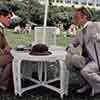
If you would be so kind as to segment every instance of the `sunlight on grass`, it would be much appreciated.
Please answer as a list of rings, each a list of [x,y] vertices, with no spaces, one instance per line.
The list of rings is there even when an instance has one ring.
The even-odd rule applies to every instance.
[[[32,36],[33,38],[32,34],[18,34],[13,31],[14,30],[9,29],[8,30],[7,29],[5,33],[6,35],[8,40],[12,47],[15,47],[20,44],[25,44],[25,45],[33,43],[32,42]]]
[[[6,35],[9,42],[14,49],[17,45],[22,44],[26,45],[31,44],[33,39],[33,34],[35,33],[27,34],[20,34],[22,33],[19,34],[15,33],[13,29],[6,29],[5,31],[5,35]],[[61,35],[57,36],[57,43],[56,41],[57,45],[66,47],[68,43],[70,38],[69,37],[65,37],[63,34],[59,34]]]

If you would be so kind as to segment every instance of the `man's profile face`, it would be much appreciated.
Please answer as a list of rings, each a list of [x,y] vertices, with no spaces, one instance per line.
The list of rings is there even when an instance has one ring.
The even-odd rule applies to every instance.
[[[11,22],[12,22],[11,19],[11,14],[6,15],[8,16],[4,16],[2,15],[0,16],[0,20],[3,25],[7,27],[10,26]]]
[[[74,23],[79,26],[83,26],[85,22],[86,18],[87,17],[80,12],[81,11],[76,11],[74,15]]]

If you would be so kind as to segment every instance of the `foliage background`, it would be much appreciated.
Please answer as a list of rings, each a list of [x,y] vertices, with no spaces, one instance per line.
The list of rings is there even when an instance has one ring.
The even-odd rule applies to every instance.
[[[0,2],[3,1],[1,2],[14,5],[12,8],[14,9],[16,14],[22,18],[23,20],[27,22],[29,20],[33,22],[34,22],[39,25],[43,25],[44,15],[45,6],[40,4],[38,1],[39,0],[0,0]],[[56,25],[54,24],[59,22],[57,21],[62,21],[64,24],[66,26],[71,23],[71,20],[73,16],[75,8],[74,6],[70,7],[57,6],[53,6],[51,2],[53,1],[51,0],[49,0],[48,18],[47,21],[48,21],[47,25],[50,26]],[[97,10],[93,8],[91,10],[89,7],[89,9],[92,14],[92,20],[95,21],[100,21],[100,11],[99,9]],[[7,2],[8,1],[10,2]],[[15,9],[14,7],[15,6]]]

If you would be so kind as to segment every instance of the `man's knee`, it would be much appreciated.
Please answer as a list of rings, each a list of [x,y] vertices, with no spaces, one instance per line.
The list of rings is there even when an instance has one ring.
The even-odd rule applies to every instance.
[[[73,55],[72,59],[72,63],[76,68],[80,69],[84,67],[85,63],[85,59],[81,56],[77,55]]]
[[[76,55],[67,54],[65,62],[68,69],[72,71],[75,71],[77,67],[76,68],[75,63],[79,62],[76,60],[79,60],[79,57]]]
[[[77,64],[81,63],[85,63],[83,62],[85,61],[83,57],[78,55],[73,55],[72,58],[72,62],[75,63],[79,63]]]
[[[86,65],[85,66],[81,71],[81,74],[84,76],[90,76],[95,75],[93,74],[98,72],[98,66],[95,62],[91,62]]]

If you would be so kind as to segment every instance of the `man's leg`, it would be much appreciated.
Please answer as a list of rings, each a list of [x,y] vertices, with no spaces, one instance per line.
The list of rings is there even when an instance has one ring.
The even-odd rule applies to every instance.
[[[85,78],[94,90],[94,93],[96,93],[100,92],[100,77],[99,73],[100,75],[99,69],[97,63],[96,64],[93,60],[92,62],[88,63],[81,71],[82,76]]]
[[[12,75],[12,65],[11,60],[12,62],[12,57],[9,55],[3,55],[5,56],[0,56],[0,62],[2,63],[0,63],[3,67],[4,65],[3,70],[0,81],[0,88],[4,90],[6,90],[8,87],[10,79]]]
[[[2,87],[6,89],[8,88],[8,87],[11,76],[12,70],[11,71],[12,67],[12,64],[10,63],[6,65],[4,69],[0,80],[0,85],[2,89]]]
[[[82,86],[84,86],[76,91],[79,93],[83,93],[87,88],[90,88],[87,82],[84,77],[80,74],[80,70],[82,70],[83,69],[85,65],[85,61],[84,57],[77,55],[72,55],[68,54],[66,57],[66,65],[67,67],[70,71],[74,71],[78,73],[78,75],[80,75],[82,79],[82,82],[79,84]]]
[[[75,69],[82,70],[80,69],[84,68],[85,64],[85,60],[84,57],[77,55],[75,55],[67,54],[65,62],[68,69],[71,70]]]

